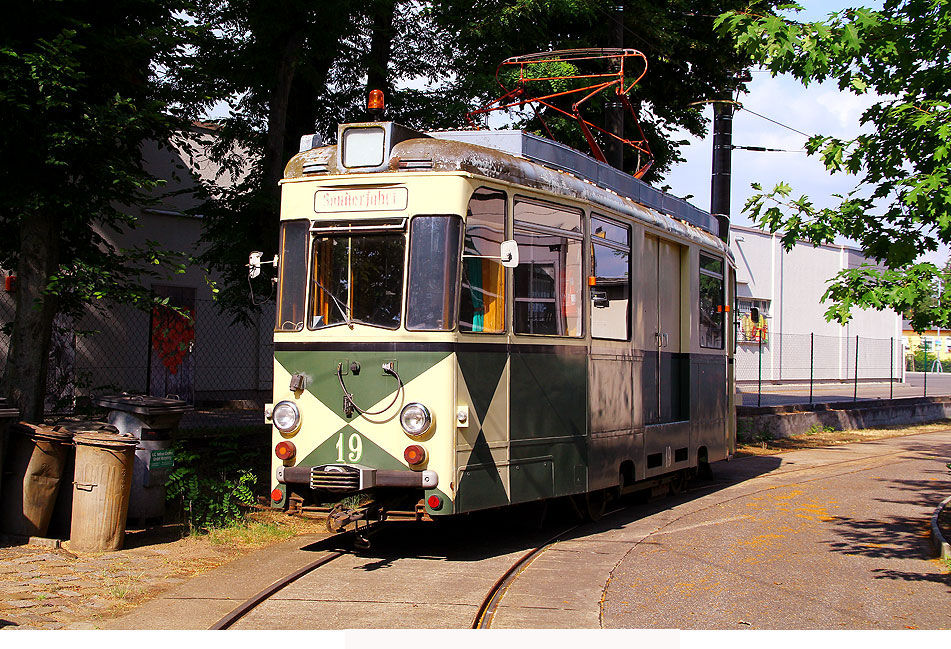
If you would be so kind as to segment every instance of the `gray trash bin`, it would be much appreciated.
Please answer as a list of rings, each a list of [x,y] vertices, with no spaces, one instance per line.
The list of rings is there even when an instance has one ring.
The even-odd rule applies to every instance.
[[[0,398],[0,498],[2,498],[2,488],[3,476],[5,469],[5,450],[7,443],[7,433],[8,425],[19,418],[19,414],[18,410],[9,406],[6,399]]]
[[[97,399],[97,405],[108,409],[108,421],[122,433],[129,433],[139,440],[135,456],[128,518],[146,521],[164,518],[166,491],[165,484],[173,464],[172,434],[185,412],[193,411],[193,407],[180,400],[140,395],[120,394],[105,396]]]

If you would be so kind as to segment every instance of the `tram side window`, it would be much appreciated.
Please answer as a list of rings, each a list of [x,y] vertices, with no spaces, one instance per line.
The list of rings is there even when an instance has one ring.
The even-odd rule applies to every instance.
[[[567,336],[582,336],[582,316],[583,236],[581,227],[582,211],[539,202],[522,200],[516,202],[514,207],[515,239],[518,243],[520,262],[514,273],[514,329],[516,333]]]
[[[596,338],[622,340],[630,340],[630,304],[631,282],[630,269],[631,253],[629,228],[596,215],[591,217],[591,263],[592,275],[589,280],[591,303],[591,335]]]
[[[462,269],[462,283],[459,327],[461,332],[482,333],[499,333],[505,331],[504,314],[505,292],[505,270],[499,259],[467,257],[474,254],[483,257],[499,257],[501,253],[500,246],[504,239],[506,214],[506,196],[504,192],[480,187],[472,194],[467,211]]]
[[[281,226],[277,297],[276,320],[275,327],[276,331],[295,331],[303,329],[305,306],[307,241],[310,223],[306,220],[285,221]]]
[[[411,220],[410,237],[410,253],[406,327],[412,330],[451,330],[454,326],[459,252],[460,248],[461,220],[458,216],[416,216]]]
[[[700,253],[700,262],[699,290],[700,296],[699,315],[700,319],[699,326],[700,347],[722,349],[724,345],[724,268],[722,259],[708,256]]]

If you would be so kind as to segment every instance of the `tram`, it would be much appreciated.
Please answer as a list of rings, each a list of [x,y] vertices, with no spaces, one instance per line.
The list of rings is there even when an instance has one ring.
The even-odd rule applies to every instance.
[[[310,137],[287,166],[282,184],[279,253],[274,261],[277,287],[273,401],[265,410],[273,429],[272,506],[298,509],[341,500],[333,515],[338,524],[403,516],[425,519],[567,496],[577,499],[596,517],[607,496],[679,481],[735,453],[733,352],[735,332],[728,317],[735,293],[735,267],[726,241],[725,222],[582,153],[540,137],[518,131],[417,132],[390,122],[340,124],[335,145],[314,147]]]

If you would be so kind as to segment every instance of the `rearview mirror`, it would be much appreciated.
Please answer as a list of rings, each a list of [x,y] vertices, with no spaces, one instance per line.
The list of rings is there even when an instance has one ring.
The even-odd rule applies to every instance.
[[[519,254],[517,242],[514,240],[506,240],[501,243],[500,248],[500,257],[502,266],[508,268],[516,268],[519,264]]]

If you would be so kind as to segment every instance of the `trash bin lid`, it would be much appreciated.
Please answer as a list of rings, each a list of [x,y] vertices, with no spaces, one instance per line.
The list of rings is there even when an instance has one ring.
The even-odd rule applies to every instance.
[[[113,448],[136,448],[138,441],[133,435],[126,433],[113,433],[106,430],[99,431],[79,433],[75,436],[74,440],[77,445],[86,445]]]
[[[88,432],[106,431],[115,434],[119,432],[115,426],[103,422],[87,421],[64,420],[54,423],[54,429],[61,431],[66,432],[72,435]]]
[[[18,422],[10,426],[10,432],[28,436],[36,440],[68,442],[72,439],[73,434],[67,431],[58,430],[54,427],[24,422]]]
[[[148,416],[175,413],[181,413],[193,411],[193,407],[181,400],[142,395],[122,394],[103,396],[97,399],[96,404],[112,410],[118,410]]]

